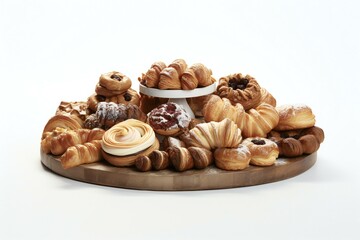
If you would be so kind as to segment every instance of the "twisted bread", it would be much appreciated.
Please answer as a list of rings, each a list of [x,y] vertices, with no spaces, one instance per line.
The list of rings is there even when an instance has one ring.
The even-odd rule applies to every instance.
[[[241,131],[234,122],[227,118],[219,122],[214,122],[214,121],[206,123],[202,123],[197,125],[189,131],[189,136],[188,140],[187,145],[204,148],[210,150],[217,148],[224,147],[237,147],[240,143],[242,139]]]
[[[242,132],[243,137],[266,137],[266,134],[272,130],[279,122],[279,117],[277,112],[275,108],[269,104],[263,103],[259,105],[256,109],[251,109],[245,113],[245,111],[241,104],[232,105],[230,101],[226,98],[221,98],[215,95],[211,95],[207,103],[205,104],[203,112],[204,114],[204,118],[206,122],[213,121],[220,121],[226,118],[228,118],[235,122]]]
[[[101,140],[92,140],[94,141],[87,142],[83,144],[78,144],[74,146],[69,147],[64,154],[60,157],[60,161],[63,168],[66,169],[81,165],[82,164],[92,163],[100,161],[102,159],[100,150],[101,148]]]
[[[50,153],[56,155],[60,155],[64,153],[69,147],[79,144],[83,144],[90,141],[95,140],[100,140],[102,137],[105,131],[101,129],[97,128],[91,130],[87,129],[66,130],[60,128],[56,128],[41,141],[41,148],[44,153]]]

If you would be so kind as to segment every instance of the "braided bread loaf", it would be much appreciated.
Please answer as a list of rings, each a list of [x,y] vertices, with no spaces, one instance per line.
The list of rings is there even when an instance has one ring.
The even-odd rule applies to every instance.
[[[228,118],[236,123],[241,130],[243,137],[266,137],[267,133],[271,131],[279,122],[279,117],[278,113],[274,107],[267,103],[263,103],[258,106],[254,109],[252,109],[245,111],[242,105],[238,104],[232,105],[230,101],[226,98],[221,98],[215,95],[211,95],[208,102],[205,104],[203,112],[204,112],[204,118],[206,122],[215,121],[220,121],[226,118]]]

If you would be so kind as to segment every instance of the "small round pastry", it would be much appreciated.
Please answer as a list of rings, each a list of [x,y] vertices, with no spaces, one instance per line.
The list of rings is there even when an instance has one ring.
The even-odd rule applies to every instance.
[[[97,84],[95,90],[95,92],[99,95],[101,95],[107,97],[111,97],[124,93],[124,90],[108,90],[108,89],[104,87],[99,84]]]
[[[250,164],[260,166],[269,166],[274,164],[279,155],[279,151],[278,147],[276,143],[266,138],[255,137],[253,138],[247,138],[241,143],[244,145],[248,147],[251,154],[251,157]]]
[[[106,98],[105,102],[114,102],[119,104],[120,103],[127,105],[127,104],[131,104],[139,106],[140,104],[140,95],[133,89],[130,88],[121,94],[111,97]]]
[[[215,163],[216,166],[221,169],[226,170],[242,170],[248,167],[251,159],[251,154],[248,148],[249,147],[243,146],[245,145],[240,145],[236,148],[217,148],[214,153]]]
[[[148,122],[155,132],[161,135],[168,136],[174,136],[180,133],[184,129],[188,128],[191,118],[181,106],[177,104],[172,102],[168,102],[159,106],[151,111],[148,115]]]
[[[308,128],[313,127],[315,124],[315,117],[313,113],[312,112],[311,108],[305,105],[283,105],[276,107],[277,112],[278,110],[279,116],[279,122],[275,128],[274,129],[274,130],[279,131],[299,129]]]
[[[116,71],[111,71],[113,72],[106,73],[101,75],[99,79],[99,84],[105,88],[111,91],[121,91],[123,92],[130,88],[132,84],[131,80],[125,75],[121,73]]]
[[[217,93],[220,97],[224,98],[228,98],[233,104],[239,103],[243,106],[245,110],[251,109],[259,104],[261,99],[261,89],[259,85],[255,79],[249,75],[244,76],[240,73],[229,75],[228,76],[220,78],[219,83],[217,87]]]
[[[140,156],[148,156],[152,152],[159,149],[159,142],[155,136],[153,129],[147,124],[143,122],[133,119],[129,119],[117,124],[105,132],[102,139],[102,154],[105,160],[107,160],[111,164],[117,166],[130,166],[134,165],[136,159]]]

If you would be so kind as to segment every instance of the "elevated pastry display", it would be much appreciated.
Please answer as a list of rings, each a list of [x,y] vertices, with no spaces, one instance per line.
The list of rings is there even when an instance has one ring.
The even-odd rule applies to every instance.
[[[281,180],[298,175],[311,167],[316,162],[316,153],[324,139],[324,131],[315,124],[315,115],[309,106],[302,104],[285,104],[278,106],[275,97],[268,91],[252,76],[239,73],[231,74],[216,81],[211,70],[201,63],[189,65],[182,59],[177,59],[168,65],[161,61],[154,62],[146,72],[139,77],[139,93],[131,88],[132,83],[129,77],[118,71],[112,71],[101,75],[95,86],[95,93],[91,94],[86,101],[62,101],[51,118],[45,124],[41,140],[41,157],[44,165],[63,176],[87,182],[111,186],[140,189],[165,190],[190,190],[224,188],[254,185]]]

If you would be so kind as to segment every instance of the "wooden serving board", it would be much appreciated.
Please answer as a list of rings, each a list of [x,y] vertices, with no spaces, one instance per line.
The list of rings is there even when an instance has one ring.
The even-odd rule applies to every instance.
[[[278,181],[293,177],[302,173],[309,169],[315,164],[317,157],[316,153],[295,158],[279,158],[273,166],[265,167],[261,167],[251,166],[244,170],[240,171],[225,171],[212,166],[202,170],[189,170],[181,173],[170,170],[166,170],[145,172],[140,172],[133,168],[121,168],[112,166],[106,162],[102,162],[82,165],[68,170],[63,169],[58,159],[52,155],[45,154],[41,151],[41,162],[48,168],[54,172],[65,177],[88,183],[116,187],[133,189],[152,190],[170,190],[174,191],[185,190],[194,190],[217,189],[240,187],[256,185]]]

